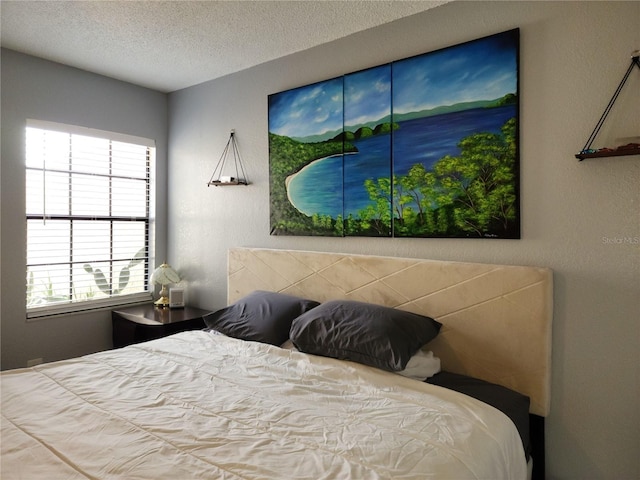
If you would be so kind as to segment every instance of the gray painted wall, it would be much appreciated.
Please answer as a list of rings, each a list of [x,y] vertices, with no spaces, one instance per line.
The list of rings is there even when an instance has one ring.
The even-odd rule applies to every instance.
[[[172,93],[169,97],[170,136],[168,249],[170,262],[186,276],[188,295],[192,304],[213,309],[226,304],[226,250],[234,245],[546,266],[555,271],[552,402],[547,424],[547,477],[558,479],[627,479],[640,477],[640,420],[638,408],[640,368],[639,329],[640,217],[640,164],[637,155],[579,162],[573,157],[582,147],[629,65],[631,51],[640,48],[640,2],[456,2],[195,87]],[[485,240],[276,237],[269,236],[267,95],[517,27],[521,27],[521,156],[522,240]],[[598,139],[598,146],[617,146],[623,138],[640,135],[637,114],[640,109],[640,75],[635,71]],[[236,130],[240,150],[252,185],[245,187],[206,188],[207,183],[232,128]]]
[[[156,248],[157,256],[164,259],[166,251],[167,95],[158,92],[8,50],[1,49],[2,74],[1,191],[1,291],[1,365],[3,369],[24,367],[29,359],[43,358],[45,362],[63,359],[112,348],[110,310],[26,321],[26,260],[25,179],[24,160],[26,118],[59,122],[156,139],[157,194],[156,227],[157,231]]]
[[[158,149],[157,256],[166,258],[184,275],[191,304],[212,309],[226,304],[226,250],[231,246],[252,246],[545,266],[555,269],[552,411],[547,421],[547,474],[551,479],[627,479],[640,477],[640,415],[637,406],[640,395],[640,325],[639,321],[640,235],[640,163],[637,156],[578,161],[572,156],[581,148],[627,68],[631,51],[640,48],[640,2],[456,2],[431,11],[169,95],[169,138],[167,143],[167,102],[164,94],[2,49],[2,113],[0,261],[1,368],[23,367],[28,359],[42,357],[49,362],[111,347],[109,312],[25,322],[24,300],[24,119],[37,118],[156,138]],[[267,113],[267,95],[520,26],[521,30],[522,241],[483,240],[269,237]],[[598,146],[617,145],[619,138],[639,136],[637,114],[640,104],[640,76],[634,71],[598,141]],[[205,187],[231,128],[235,129],[252,186],[231,188]]]

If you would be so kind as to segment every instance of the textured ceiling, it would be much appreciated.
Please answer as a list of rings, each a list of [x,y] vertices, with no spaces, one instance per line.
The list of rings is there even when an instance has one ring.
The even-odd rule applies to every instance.
[[[1,46],[11,49],[165,92],[181,89],[235,72],[370,28],[441,5],[449,0],[400,1],[396,0],[285,1],[19,1],[1,0]]]

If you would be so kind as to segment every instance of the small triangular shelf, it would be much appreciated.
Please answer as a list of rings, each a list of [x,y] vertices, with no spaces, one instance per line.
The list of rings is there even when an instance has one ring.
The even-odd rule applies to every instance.
[[[632,58],[631,63],[618,87],[582,150],[574,156],[581,161],[586,158],[594,158],[633,155],[640,155],[640,143],[632,143],[612,149],[610,148],[592,149],[591,146],[605,121],[633,69],[636,65],[640,70],[640,51],[634,51]]]
[[[246,176],[238,148],[234,130],[231,130],[229,138],[221,156],[207,185],[208,186],[227,186],[248,185],[249,183],[247,176]],[[225,167],[230,151],[232,154],[235,167],[235,176],[229,175],[224,177],[223,173],[228,173],[229,167],[225,170]]]

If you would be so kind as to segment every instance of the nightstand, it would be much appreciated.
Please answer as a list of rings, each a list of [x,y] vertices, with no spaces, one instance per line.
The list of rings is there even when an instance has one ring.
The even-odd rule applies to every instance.
[[[113,346],[117,348],[170,335],[181,331],[202,329],[206,326],[202,317],[212,312],[192,307],[173,309],[156,307],[152,304],[144,304],[129,307],[125,307],[112,310]]]

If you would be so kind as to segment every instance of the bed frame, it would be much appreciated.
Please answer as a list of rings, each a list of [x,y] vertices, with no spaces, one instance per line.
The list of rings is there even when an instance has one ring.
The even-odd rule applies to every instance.
[[[546,268],[469,263],[317,252],[252,248],[231,248],[228,259],[228,303],[232,302],[257,289],[286,293],[316,300],[347,299],[384,305],[433,317],[443,324],[438,336],[428,346],[441,360],[442,369],[499,384],[526,395],[530,398],[530,413],[544,417],[550,412],[550,393],[552,302],[552,271]]]
[[[525,266],[513,266],[346,254],[254,248],[231,248],[228,259],[228,304],[257,289],[287,293],[316,300],[349,299],[384,305],[433,317],[443,324],[438,337],[429,344],[429,349],[440,358],[443,370],[466,375],[502,385],[530,397],[530,434],[533,463],[532,480],[545,479],[545,440],[544,417],[548,415],[550,407],[551,344],[553,306],[553,275],[551,269]]]

